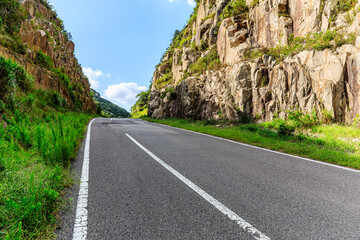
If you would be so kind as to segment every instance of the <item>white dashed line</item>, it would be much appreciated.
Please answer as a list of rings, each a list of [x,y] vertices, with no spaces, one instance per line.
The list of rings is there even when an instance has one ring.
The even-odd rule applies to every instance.
[[[203,190],[184,176],[163,161],[147,149],[128,134],[125,135],[131,139],[131,140],[156,161],[160,164],[184,183],[203,198],[211,204],[222,213],[227,216],[233,221],[235,222],[242,228],[256,239],[259,240],[270,240],[270,238],[265,235],[258,230],[235,213]]]
[[[73,240],[85,240],[87,236],[87,232],[88,212],[87,208],[88,202],[88,191],[89,169],[89,160],[90,140],[91,126],[95,118],[89,123],[87,134],[85,146],[83,163],[80,187],[78,199],[76,212],[76,216],[73,235]]]

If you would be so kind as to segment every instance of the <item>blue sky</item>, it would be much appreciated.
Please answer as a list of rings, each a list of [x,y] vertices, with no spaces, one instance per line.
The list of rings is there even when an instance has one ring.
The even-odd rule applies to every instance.
[[[64,22],[65,28],[72,34],[75,45],[75,54],[83,68],[85,74],[89,77],[92,87],[98,91],[104,97],[129,110],[134,103],[136,94],[147,89],[156,66],[167,47],[176,29],[181,29],[186,24],[195,4],[193,0],[105,0],[101,1],[95,0],[49,0],[59,16]]]

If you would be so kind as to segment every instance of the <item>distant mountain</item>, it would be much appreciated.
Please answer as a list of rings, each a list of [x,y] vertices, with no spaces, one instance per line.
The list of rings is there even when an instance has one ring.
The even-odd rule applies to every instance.
[[[101,97],[99,93],[92,89],[91,90],[94,94],[93,99],[94,97],[95,102],[98,102],[100,105],[102,110],[102,114],[108,117],[119,118],[126,118],[130,117],[130,113],[124,109],[113,103]]]

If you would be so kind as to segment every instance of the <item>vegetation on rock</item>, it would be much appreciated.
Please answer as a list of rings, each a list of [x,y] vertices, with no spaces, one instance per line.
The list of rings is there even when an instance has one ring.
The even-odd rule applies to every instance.
[[[137,101],[131,109],[131,114],[132,118],[138,118],[142,117],[147,116],[148,112],[148,104],[150,96],[150,88],[148,91],[142,92],[137,95],[138,100]]]
[[[58,92],[45,90],[34,90],[33,78],[28,75],[22,67],[13,61],[0,57],[0,126],[0,221],[0,239],[47,239],[51,237],[55,226],[58,222],[58,212],[61,206],[64,188],[70,184],[69,168],[71,160],[75,158],[77,149],[91,115],[78,112],[68,112],[66,101]]]

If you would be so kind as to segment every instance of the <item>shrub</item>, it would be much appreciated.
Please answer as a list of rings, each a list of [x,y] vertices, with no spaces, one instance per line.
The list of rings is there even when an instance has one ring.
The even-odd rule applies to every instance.
[[[11,60],[7,60],[3,57],[0,57],[0,99],[8,103],[14,100],[14,95],[17,88],[19,88],[25,92],[31,90],[33,86],[33,79],[29,76],[27,74],[23,67],[22,67],[15,62]]]
[[[63,114],[56,112],[50,114],[35,107],[27,112],[14,110],[4,117],[6,124],[1,122],[0,135],[0,220],[0,239],[52,239],[50,235],[57,220],[58,212],[61,205],[60,196],[69,178],[67,174],[69,162],[75,155],[76,148],[83,135],[86,124],[90,116],[77,113],[69,113]],[[39,111],[43,114],[34,114],[33,111]]]
[[[172,82],[173,81],[173,77],[172,72],[165,74],[160,78],[156,80],[155,84],[157,87],[164,86]]]
[[[221,20],[238,15],[242,13],[246,13],[248,12],[248,8],[246,2],[246,0],[231,0],[231,2],[224,8],[223,12],[220,16],[220,20]]]
[[[26,54],[27,47],[26,46],[21,40],[18,36],[13,36],[11,37],[6,35],[2,35],[1,37],[0,35],[0,44],[5,47],[15,52],[19,53],[23,55]]]
[[[357,2],[357,0],[340,0],[339,2],[338,0],[337,10],[341,12],[346,12],[355,7]]]
[[[326,30],[328,31],[317,33],[310,33],[305,37],[298,37],[290,36],[289,40],[289,44],[287,46],[283,46],[279,45],[266,51],[266,53],[272,56],[279,61],[283,60],[287,57],[293,54],[296,54],[302,51],[307,50],[316,50],[320,51],[329,48],[335,48],[348,43],[354,43],[356,38],[355,34],[350,34],[346,37],[345,35],[340,33],[335,30]]]
[[[11,35],[17,34],[19,30],[22,22],[26,19],[26,15],[24,10],[19,2],[20,1],[12,0],[0,0],[0,17],[2,20],[6,33],[7,33]]]
[[[40,4],[41,3],[47,8],[50,10],[52,9],[52,7],[48,0],[40,0]]]
[[[131,111],[131,116],[134,118],[138,118],[143,116],[147,116],[149,99],[150,99],[150,92],[151,86],[148,91],[146,91],[139,93],[136,97],[138,98],[135,104],[132,106]]]
[[[195,0],[196,4],[195,8],[194,8],[193,12],[190,16],[190,19],[188,21],[187,26],[193,25],[191,24],[196,20],[197,16],[198,9],[200,4],[200,0]]]
[[[304,113],[299,110],[295,110],[293,111],[288,111],[288,120],[292,121],[292,124],[296,126],[297,127],[311,127],[320,124],[320,121],[317,115],[316,111],[314,111],[310,114],[306,114]]]
[[[41,66],[49,70],[52,70],[54,66],[54,64],[50,56],[49,56],[42,52],[42,50],[39,50],[36,54],[35,62]]]
[[[210,51],[207,55],[202,58],[198,59],[194,64],[190,65],[189,70],[189,75],[191,75],[203,73],[207,70],[216,70],[220,69],[221,65],[217,52],[216,48],[215,48],[211,50]]]

